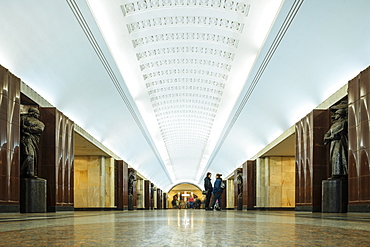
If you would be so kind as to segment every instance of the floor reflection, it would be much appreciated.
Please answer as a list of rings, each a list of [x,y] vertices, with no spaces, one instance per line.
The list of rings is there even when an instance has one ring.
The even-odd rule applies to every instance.
[[[200,210],[175,210],[127,211],[97,212],[72,212],[37,214],[0,214],[0,246],[332,246],[370,246],[369,234],[370,228],[370,214],[353,213],[343,214],[328,214],[286,211],[226,211],[216,212]]]

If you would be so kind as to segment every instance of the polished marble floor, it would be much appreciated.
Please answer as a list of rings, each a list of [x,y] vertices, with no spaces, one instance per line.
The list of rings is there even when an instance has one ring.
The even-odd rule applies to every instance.
[[[370,214],[355,213],[339,214],[328,214],[287,211],[209,211],[188,209],[184,210],[171,209],[167,210],[133,211],[107,211],[93,212],[83,211],[36,214],[0,213],[0,246],[170,246],[289,246],[370,246]]]

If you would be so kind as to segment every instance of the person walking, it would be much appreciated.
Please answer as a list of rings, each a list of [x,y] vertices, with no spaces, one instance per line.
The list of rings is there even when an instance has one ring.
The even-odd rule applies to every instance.
[[[213,210],[217,200],[218,202],[218,207],[214,208],[219,211],[220,211],[222,207],[222,202],[221,197],[223,190],[222,186],[220,185],[223,183],[221,178],[222,174],[216,174],[216,179],[214,184],[213,193],[213,198],[212,205],[210,208],[210,210]]]
[[[213,175],[209,172],[208,171],[207,175],[204,180],[204,187],[205,191],[207,191],[206,195],[205,206],[205,210],[210,210],[209,206],[211,197],[212,195],[213,189],[211,181],[211,175]]]

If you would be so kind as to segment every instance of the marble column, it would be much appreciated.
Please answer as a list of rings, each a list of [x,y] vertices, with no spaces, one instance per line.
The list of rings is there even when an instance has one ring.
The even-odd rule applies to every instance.
[[[116,205],[117,209],[123,210],[127,210],[128,208],[128,164],[122,160],[116,160],[115,163],[116,169],[115,167],[116,173],[115,172],[116,180],[116,193],[115,197]]]
[[[255,208],[256,204],[256,176],[255,161],[253,160],[248,160],[248,161],[244,163],[242,168],[243,174],[243,193],[242,197],[243,205],[243,210],[251,210]]]
[[[5,212],[19,212],[20,208],[19,204],[20,202],[19,192],[20,184],[20,149],[19,145],[20,141],[20,84],[21,80],[15,76],[2,66],[0,66],[0,153],[1,151],[0,160],[0,213]]]
[[[296,133],[296,183],[295,210],[302,211],[321,212],[322,196],[322,180],[328,179],[329,173],[329,163],[328,146],[324,146],[323,137],[330,127],[330,110],[314,110],[301,120],[295,125]]]
[[[167,199],[168,195],[167,193],[163,193],[162,199],[163,201],[163,209],[167,209],[168,207],[168,197]]]
[[[158,188],[157,189],[157,209],[162,209],[162,202],[163,204],[162,199],[162,190]]]
[[[369,108],[370,102],[370,67],[368,67],[359,74],[348,83],[348,139],[349,143],[348,164],[348,212],[370,212],[370,128],[370,112]]]
[[[150,186],[151,182],[148,180],[144,180],[144,189],[143,187],[144,195],[144,209],[148,210],[151,209],[151,199],[150,192],[151,194]]]
[[[38,172],[39,176],[47,180],[47,206],[49,212],[64,211],[74,210],[74,123],[58,110],[53,107],[47,107],[45,108],[40,108],[40,119],[45,125],[45,129],[41,136],[40,140]]]

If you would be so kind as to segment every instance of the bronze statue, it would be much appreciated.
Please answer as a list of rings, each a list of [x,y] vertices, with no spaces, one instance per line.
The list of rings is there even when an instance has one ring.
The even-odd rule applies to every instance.
[[[129,174],[129,195],[133,195],[133,189],[134,183],[136,180],[136,175],[137,175],[136,171],[132,169]]]
[[[30,178],[37,178],[35,175],[35,166],[37,163],[38,145],[41,133],[43,132],[45,125],[39,119],[40,113],[38,109],[30,107],[27,114],[21,115],[20,123],[21,133],[21,138],[20,142],[21,148],[21,177]]]
[[[336,106],[331,109],[336,111],[332,117],[333,122],[329,130],[324,137],[324,144],[326,145],[330,143],[330,153],[331,175],[332,179],[340,178],[344,178],[348,173],[348,131],[347,112],[347,108],[343,106]]]
[[[237,176],[238,192],[238,196],[242,196],[243,184],[243,175],[241,170],[238,170],[237,172]]]

